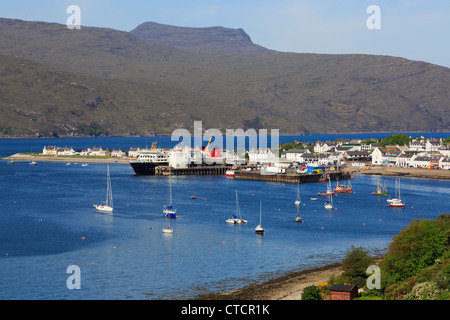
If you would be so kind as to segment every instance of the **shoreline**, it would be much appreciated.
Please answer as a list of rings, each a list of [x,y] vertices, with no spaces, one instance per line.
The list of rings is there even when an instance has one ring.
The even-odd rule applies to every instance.
[[[130,159],[126,159],[109,157],[102,158],[84,157],[80,157],[48,156],[40,155],[36,156],[28,155],[23,155],[19,153],[8,157],[0,158],[0,160],[4,160],[9,161],[9,160],[18,161],[35,161],[40,162],[38,161],[45,162],[67,162],[76,163],[74,162],[83,163],[81,162],[90,163],[111,163],[128,164]]]
[[[258,284],[250,285],[228,292],[200,295],[195,298],[195,300],[301,300],[301,294],[305,288],[323,281],[328,281],[330,277],[340,275],[342,271],[340,262],[336,262],[319,267],[293,272],[287,274]]]
[[[377,131],[347,131],[343,132],[337,131],[325,132],[313,132],[309,131],[299,132],[290,132],[280,133],[279,136],[306,136],[323,134],[326,135],[343,135],[366,134],[411,134],[409,133],[418,134],[436,134],[449,133],[449,131],[440,130],[436,131],[417,131],[414,130],[410,131],[381,131],[383,132]],[[19,136],[0,136],[0,139],[48,139],[71,138],[110,138],[123,137],[127,138],[132,137],[141,138],[146,137],[151,138],[166,137],[170,137],[173,135],[170,133],[159,133],[152,135],[131,135],[124,134],[102,135],[97,136],[83,135],[74,135],[66,134],[68,135],[48,136],[25,135]]]
[[[346,167],[342,167],[342,171],[351,175],[373,175],[386,176],[410,178],[418,178],[436,180],[450,180],[450,170],[438,169],[413,168],[391,167],[358,167],[348,166]],[[26,155],[18,153],[7,157],[0,158],[0,160],[10,161],[8,160],[21,161],[70,162],[108,163],[128,164],[131,159],[126,159],[110,157],[101,158],[81,157],[47,156],[42,155],[38,156]]]
[[[390,176],[394,177],[415,178],[419,178],[435,180],[450,180],[450,170],[438,169],[413,168],[391,167],[360,167],[363,168],[359,171],[353,167],[347,167],[342,170],[347,172],[352,175],[367,175]]]

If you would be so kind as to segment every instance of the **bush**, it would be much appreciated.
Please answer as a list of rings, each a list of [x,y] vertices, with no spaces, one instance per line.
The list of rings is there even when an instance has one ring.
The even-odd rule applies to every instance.
[[[302,296],[302,300],[323,300],[322,297],[322,296],[318,287],[314,285],[307,287],[303,290]]]
[[[343,278],[348,282],[358,287],[362,287],[366,284],[367,278],[366,270],[369,266],[374,264],[374,260],[363,247],[355,247],[352,245],[346,252],[346,256],[342,263],[343,274]]]
[[[380,265],[383,271],[391,274],[395,281],[400,281],[419,274],[425,268],[433,264],[436,259],[443,255],[447,247],[446,245],[447,241],[445,234],[436,225],[434,221],[418,220],[413,220],[409,226],[401,231],[398,235],[394,237],[393,241],[389,246],[389,251],[384,258]]]
[[[435,282],[424,282],[422,283],[417,283],[408,294],[405,295],[404,299],[407,300],[433,300],[437,298],[439,296],[440,292]]]

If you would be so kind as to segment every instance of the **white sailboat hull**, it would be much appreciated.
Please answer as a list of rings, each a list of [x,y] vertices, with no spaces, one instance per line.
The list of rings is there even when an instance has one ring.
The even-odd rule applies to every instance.
[[[231,219],[227,219],[226,222],[230,224],[243,224],[247,223],[247,220],[235,218],[229,218]]]
[[[163,233],[168,234],[173,234],[173,229],[170,229],[170,227],[166,228],[163,228],[162,231]]]
[[[113,207],[105,205],[93,205],[96,209],[97,210],[103,212],[113,212]]]

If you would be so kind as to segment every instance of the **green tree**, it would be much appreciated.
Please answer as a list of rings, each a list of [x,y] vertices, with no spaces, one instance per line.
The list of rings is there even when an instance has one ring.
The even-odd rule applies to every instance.
[[[318,287],[314,285],[307,287],[303,290],[302,297],[301,299],[304,300],[323,300]]]
[[[403,229],[393,240],[389,246],[389,251],[385,256],[381,264],[382,272],[387,272],[392,276],[394,281],[401,281],[418,274],[425,268],[433,264],[435,260],[443,254],[447,248],[447,240],[443,231],[437,226],[436,221],[422,220],[413,220],[407,228]]]
[[[409,143],[411,141],[410,140],[407,135],[403,134],[394,134],[381,140],[381,145],[384,147],[388,145],[398,145],[402,146]]]
[[[363,287],[365,285],[367,278],[366,271],[369,266],[374,264],[374,260],[363,247],[355,247],[353,245],[347,249],[345,258],[343,260],[342,264],[343,276],[346,280],[348,282],[359,287]]]

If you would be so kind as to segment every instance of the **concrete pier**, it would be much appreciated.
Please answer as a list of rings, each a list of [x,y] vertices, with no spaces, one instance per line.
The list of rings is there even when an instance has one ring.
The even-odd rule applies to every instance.
[[[261,175],[259,171],[235,171],[234,176],[235,179],[255,180],[264,181],[274,182],[291,183],[303,183],[318,182],[322,174],[279,174]],[[346,180],[350,178],[350,174],[341,172],[335,172],[331,173],[328,173],[328,175],[332,181],[337,179],[342,180]]]
[[[171,168],[170,171],[172,175],[225,175],[226,171],[231,168],[228,166],[197,166],[199,167],[179,168]],[[169,170],[168,166],[160,166],[155,168],[155,175],[169,175]]]

